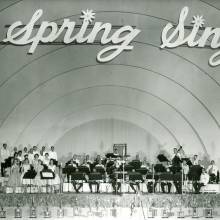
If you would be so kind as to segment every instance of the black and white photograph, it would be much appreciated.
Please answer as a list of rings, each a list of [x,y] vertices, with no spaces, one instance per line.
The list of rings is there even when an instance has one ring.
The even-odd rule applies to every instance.
[[[70,219],[111,220],[184,219],[220,219],[220,183],[219,179],[220,157],[220,0],[0,0],[0,219]]]

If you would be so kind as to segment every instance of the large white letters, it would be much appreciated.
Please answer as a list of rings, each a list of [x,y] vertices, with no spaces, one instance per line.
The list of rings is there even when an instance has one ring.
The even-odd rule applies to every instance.
[[[220,46],[220,28],[218,28],[206,27],[203,32],[201,36],[197,35],[200,28],[204,25],[204,21],[203,16],[194,16],[192,21],[193,25],[191,32],[186,36],[185,37],[185,32],[184,23],[189,11],[188,7],[184,7],[181,11],[179,18],[179,22],[177,26],[175,27],[170,23],[167,24],[164,28],[162,32],[161,40],[162,40],[161,48],[172,48],[180,46],[184,44],[185,44],[190,47],[202,47],[207,46],[207,42],[211,37],[211,42],[209,46],[214,49],[219,48]],[[220,65],[220,51],[216,52],[210,57],[209,62],[210,66],[215,66]]]
[[[73,33],[76,24],[68,19],[64,19],[63,23],[60,27],[54,22],[43,21],[40,25],[34,37],[32,33],[34,27],[39,19],[43,14],[43,10],[40,9],[35,12],[27,25],[21,27],[22,22],[18,21],[14,23],[10,26],[8,30],[6,39],[3,40],[3,42],[9,42],[15,45],[24,45],[31,44],[28,53],[33,54],[40,42],[45,43],[52,42],[56,40],[60,37],[61,33],[65,31],[63,41],[66,45],[70,43],[75,42],[79,44],[84,43],[94,43],[99,32],[103,31],[100,41],[100,44],[104,45],[109,43],[114,44],[106,47],[99,52],[96,59],[100,62],[107,62],[112,60],[122,52],[127,50],[131,50],[134,48],[130,44],[135,37],[139,34],[140,30],[136,29],[131,26],[124,26],[118,29],[112,34],[112,25],[109,23],[95,22],[90,33],[87,33],[88,26],[94,18],[95,13],[92,12],[92,10],[83,11],[83,22],[78,32],[72,37]]]

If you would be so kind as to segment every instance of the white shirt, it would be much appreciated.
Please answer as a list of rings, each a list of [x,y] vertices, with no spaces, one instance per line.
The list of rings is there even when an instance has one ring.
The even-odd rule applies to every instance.
[[[205,185],[207,185],[209,181],[209,175],[206,173],[202,173],[200,177],[200,182],[204,184]]]
[[[56,160],[57,162],[57,153],[54,151],[49,151],[49,158],[52,159]]]
[[[29,162],[31,165],[34,159],[34,154],[29,153],[28,156]]]
[[[216,165],[209,165],[207,169],[207,173],[210,174],[215,174],[215,176],[217,176],[218,168]]]
[[[194,165],[198,165],[198,157],[195,161],[194,158],[192,164]]]
[[[5,163],[4,162],[6,158],[7,159],[9,156],[10,158],[10,152],[7,147],[6,149],[2,148],[1,148],[0,155],[1,162]]]
[[[48,166],[50,161],[49,157],[48,159],[46,158],[43,159],[43,164],[44,164]]]
[[[183,165],[183,172],[186,176],[189,172],[189,167],[186,163],[186,165]]]

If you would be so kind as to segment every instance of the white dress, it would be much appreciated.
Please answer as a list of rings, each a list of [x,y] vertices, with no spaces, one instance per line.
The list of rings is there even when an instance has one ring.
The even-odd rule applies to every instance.
[[[56,166],[54,165],[49,165],[48,168],[49,169],[53,171],[55,175],[55,178],[50,180],[49,181],[49,185],[59,185],[60,183],[60,178],[58,174],[56,172]]]

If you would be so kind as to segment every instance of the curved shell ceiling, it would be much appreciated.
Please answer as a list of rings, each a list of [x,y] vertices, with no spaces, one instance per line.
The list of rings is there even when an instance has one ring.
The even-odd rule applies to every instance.
[[[35,11],[40,8],[45,12],[40,20],[55,21],[61,25],[64,17],[79,22],[80,11],[88,8],[94,10],[97,21],[109,22],[115,25],[124,25],[129,24],[138,28],[142,31],[131,44],[135,46],[132,51],[124,52],[108,63],[98,63],[95,56],[104,47],[99,45],[39,45],[33,55],[27,55],[29,46],[0,45],[0,136],[2,142],[7,141],[12,145],[55,144],[74,128],[95,120],[106,119],[115,119],[131,123],[147,131],[161,143],[165,143],[169,151],[176,145],[183,144],[187,152],[192,153],[196,151],[211,155],[215,153],[215,158],[219,158],[217,148],[220,144],[220,66],[212,67],[208,65],[208,59],[213,54],[213,50],[209,48],[202,49],[183,47],[178,47],[174,49],[160,49],[162,28],[169,22],[177,23],[180,11],[185,6],[189,7],[189,14],[185,25],[190,25],[192,15],[202,14],[210,26],[218,27],[220,16],[220,5],[218,1],[210,0],[201,1],[197,0],[183,1],[149,1],[125,1],[121,0],[103,1],[94,0],[88,1],[72,1],[66,0],[60,1],[38,0],[11,0],[0,2],[0,40],[4,39],[6,31],[5,24],[11,24],[18,20],[27,23]]]

